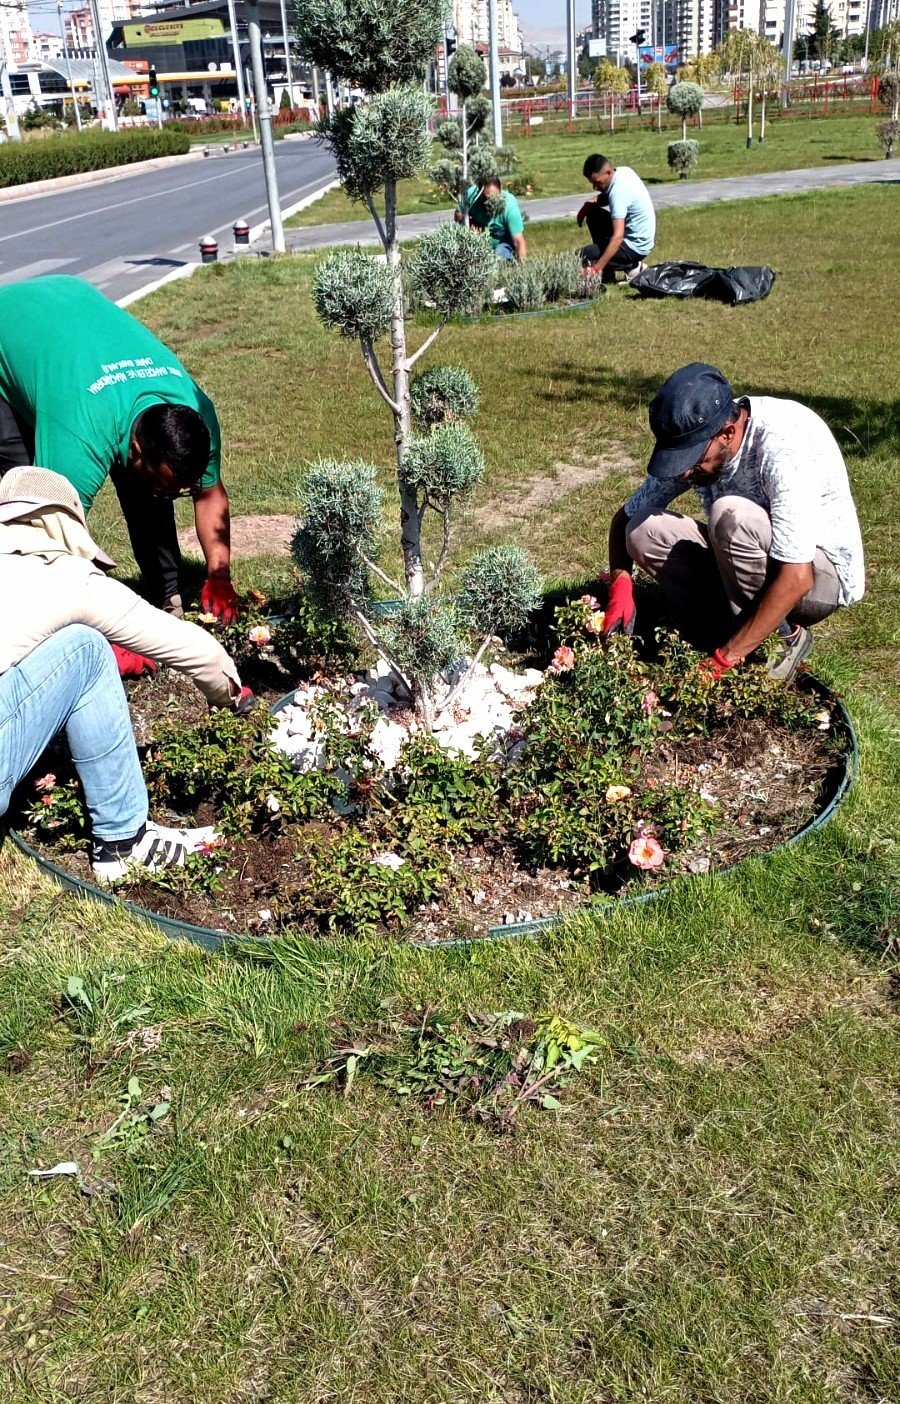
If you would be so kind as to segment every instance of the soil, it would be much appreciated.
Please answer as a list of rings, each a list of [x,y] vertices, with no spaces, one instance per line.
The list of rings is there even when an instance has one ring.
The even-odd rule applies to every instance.
[[[676,782],[701,792],[715,810],[715,835],[670,858],[662,869],[636,876],[631,868],[615,875],[602,899],[635,883],[635,891],[663,885],[679,874],[713,872],[775,848],[803,827],[818,811],[836,760],[831,732],[800,733],[751,719],[689,746],[662,738],[644,772],[650,782]],[[428,943],[482,936],[491,928],[566,914],[583,904],[590,896],[587,881],[563,869],[528,869],[512,847],[474,845],[458,857],[447,897],[418,909],[403,931],[389,934]],[[219,875],[220,889],[212,894],[195,891],[170,892],[156,884],[134,884],[116,889],[123,898],[167,916],[224,932],[275,936],[304,888],[305,870],[290,832],[227,843],[227,861]],[[164,670],[156,678],[129,685],[129,698],[139,743],[145,745],[158,720],[175,715],[184,720],[204,715],[206,704],[189,682]],[[82,880],[92,881],[87,851],[61,853],[29,834],[36,847]],[[162,822],[214,823],[215,816],[201,811],[194,815],[154,815]]]
[[[611,445],[608,452],[597,455],[572,454],[572,462],[556,462],[550,475],[545,472],[516,480],[515,493],[500,501],[486,503],[475,509],[473,516],[476,527],[483,532],[509,531],[531,520],[539,513],[582,489],[602,483],[613,471],[623,470],[635,474],[641,465],[617,445]]]
[[[231,521],[231,550],[233,558],[242,559],[265,555],[289,555],[291,541],[297,529],[297,520],[294,515],[284,514],[235,516]],[[192,526],[178,531],[178,539],[183,553],[202,559],[203,554],[196,532]]]

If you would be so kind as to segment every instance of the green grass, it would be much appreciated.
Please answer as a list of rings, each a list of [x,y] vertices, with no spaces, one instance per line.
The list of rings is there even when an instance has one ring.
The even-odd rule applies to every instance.
[[[700,179],[811,167],[843,162],[880,159],[881,153],[875,134],[876,119],[872,116],[802,117],[780,118],[768,116],[765,142],[746,151],[746,125],[708,120],[701,132],[691,127],[690,135],[700,139],[700,160],[694,177]],[[632,165],[649,185],[673,180],[666,154],[668,142],[680,137],[681,124],[669,116],[661,134],[644,123],[639,130],[623,126],[611,137],[606,121],[583,119],[572,133],[560,127],[525,136],[518,124],[504,133],[504,141],[515,150],[519,159],[518,170],[533,180],[535,198],[591,191],[581,175],[584,159],[599,149],[616,163]],[[364,207],[349,200],[342,190],[335,190],[287,221],[287,228],[368,218]],[[419,213],[446,207],[448,202],[437,195],[425,177],[401,183],[398,205],[402,214]]]
[[[646,401],[670,369],[699,355],[723,366],[740,390],[795,395],[822,410],[844,445],[864,528],[871,580],[865,602],[817,628],[816,668],[845,693],[860,727],[861,781],[837,819],[812,840],[725,878],[686,880],[660,902],[531,940],[439,954],[376,944],[283,944],[268,962],[208,957],[55,890],[6,848],[0,865],[0,1240],[0,1398],[13,1404],[77,1400],[414,1404],[699,1404],[839,1404],[900,1398],[896,1335],[898,1074],[896,790],[900,784],[897,569],[897,191],[871,188],[674,212],[663,220],[661,250],[721,262],[770,260],[780,275],[769,301],[747,308],[635,301],[620,287],[591,313],[446,329],[439,357],[468,365],[484,388],[479,427],[489,474],[461,531],[461,551],[503,537],[527,540],[546,571],[579,577],[603,564],[605,523],[639,473],[647,448]],[[141,314],[182,353],[221,406],[236,511],[286,511],[301,463],[323,451],[390,460],[390,430],[352,347],[317,330],[307,299],[312,258],[210,269],[140,305]],[[609,1051],[567,1094],[562,1114],[528,1114],[509,1140],[439,1112],[429,1117],[361,1080],[350,1096],[297,1090],[305,1068],[328,1046],[333,1019],[358,1028],[388,1000],[464,1010],[560,1011],[608,1036]],[[90,1157],[132,1074],[152,1099],[170,1089],[172,1109],[151,1141]],[[99,987],[92,1017],[77,1031],[60,997],[72,973]],[[86,1170],[89,1196],[70,1180],[32,1181],[25,1171],[72,1157]],[[126,558],[108,501],[96,528]],[[535,246],[562,247],[572,231],[542,225]],[[123,1047],[129,1011],[155,1034]],[[245,566],[243,581],[275,577],[274,562]]]

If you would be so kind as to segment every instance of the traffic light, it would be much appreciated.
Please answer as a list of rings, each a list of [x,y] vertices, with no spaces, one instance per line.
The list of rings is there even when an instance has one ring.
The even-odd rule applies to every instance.
[[[644,44],[646,40],[646,34],[643,29],[639,29],[630,38],[629,42],[637,46],[640,46]]]
[[[455,37],[445,36],[445,51],[446,59],[449,60],[455,53],[457,45],[457,39]]]
[[[154,99],[158,99],[160,90],[157,74],[155,67],[151,66],[148,71],[149,91],[149,96]]]

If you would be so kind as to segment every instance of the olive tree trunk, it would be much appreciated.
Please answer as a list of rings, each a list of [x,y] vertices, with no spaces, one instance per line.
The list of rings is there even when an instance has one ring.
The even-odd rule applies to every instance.
[[[400,247],[397,228],[397,202],[396,181],[385,184],[385,215],[386,257],[394,277],[394,309],[392,314],[390,334],[394,408],[393,412],[400,501],[401,540],[406,586],[410,596],[417,597],[423,593],[424,579],[421,552],[421,531],[416,494],[405,485],[404,465],[408,440],[411,432],[410,379],[407,352]]]

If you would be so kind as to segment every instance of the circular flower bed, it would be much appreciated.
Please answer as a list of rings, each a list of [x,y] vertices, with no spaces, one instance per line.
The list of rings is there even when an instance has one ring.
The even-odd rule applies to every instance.
[[[384,932],[428,943],[465,940],[556,918],[586,903],[653,892],[677,875],[713,872],[778,846],[813,821],[845,772],[847,742],[840,708],[808,688],[783,688],[753,663],[711,684],[699,659],[676,635],[664,635],[646,653],[621,635],[601,647],[602,609],[591,595],[560,607],[541,651],[486,662],[426,732],[382,670],[355,668],[349,642],[332,632],[328,660],[315,654],[312,622],[300,613],[281,621],[250,618],[226,632],[251,683],[272,695],[290,676],[296,684],[272,716],[264,700],[248,718],[205,712],[184,683],[169,676],[134,685],[130,698],[138,732],[150,743],[145,766],[154,814],[194,825],[214,823],[219,837],[181,870],[136,879],[116,892],[182,932],[250,934],[269,940],[288,930],[354,936]],[[80,795],[64,758],[54,756],[24,788],[20,816],[26,841],[73,883],[91,880]]]

